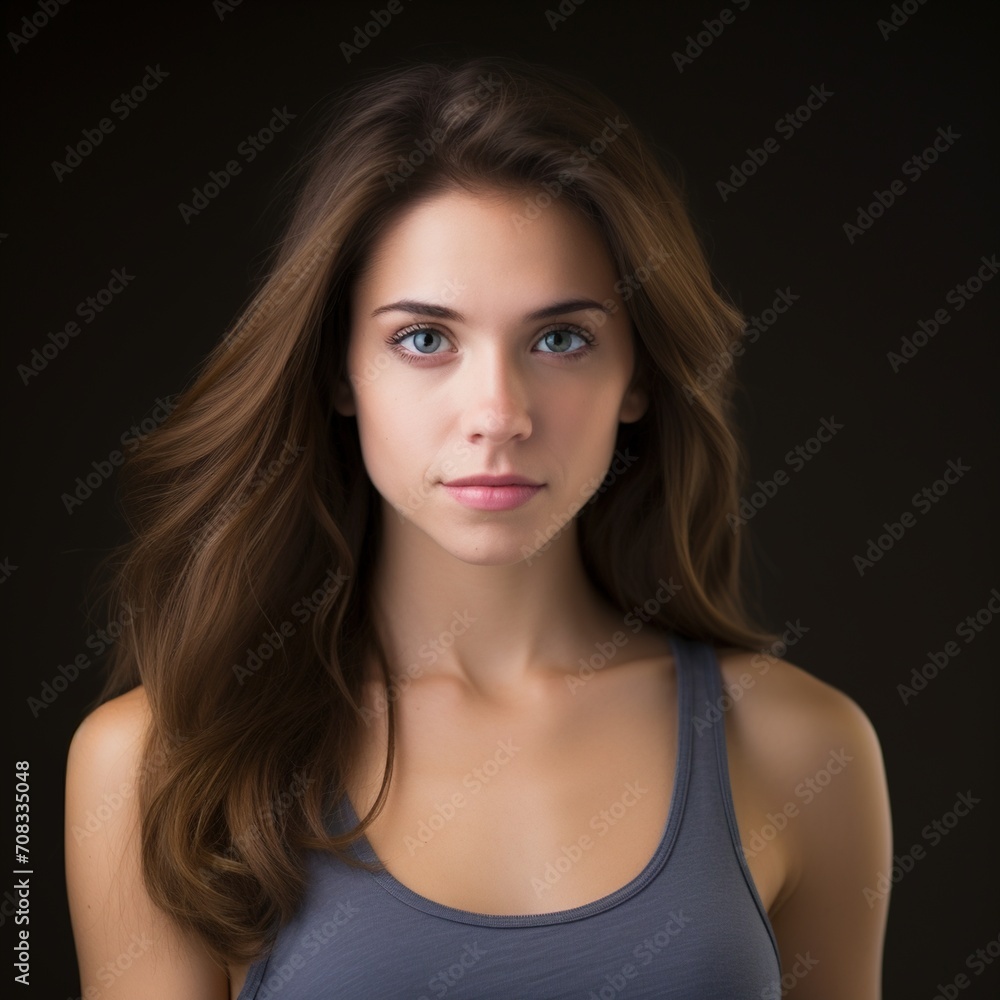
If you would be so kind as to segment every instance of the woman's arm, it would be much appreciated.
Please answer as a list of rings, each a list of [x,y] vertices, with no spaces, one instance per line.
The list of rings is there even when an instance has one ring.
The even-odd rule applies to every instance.
[[[135,779],[142,739],[150,714],[142,686],[100,706],[83,720],[73,736],[68,755],[66,789],[65,846],[68,895],[83,997],[96,996],[109,1000],[142,997],[146,1000],[229,1000],[228,977],[202,945],[175,925],[150,899],[142,882],[139,864],[139,825]]]
[[[795,1000],[828,1000],[841,997],[853,1000],[881,1000],[882,959],[889,900],[887,895],[864,891],[876,887],[879,873],[889,873],[892,863],[892,831],[889,799],[881,747],[874,727],[862,709],[844,693],[784,661],[778,661],[745,700],[758,719],[757,730],[769,719],[766,755],[782,801],[774,797],[775,813],[787,805],[795,806],[787,828],[795,843],[792,885],[770,917],[781,952],[785,989],[794,985]]]

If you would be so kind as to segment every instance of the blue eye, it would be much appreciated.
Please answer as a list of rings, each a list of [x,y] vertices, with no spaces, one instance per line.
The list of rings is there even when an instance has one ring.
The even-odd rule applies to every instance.
[[[543,334],[540,342],[544,344],[549,338],[558,337],[564,337],[567,333],[571,337],[576,337],[584,341],[584,344],[590,345],[593,341],[586,332],[573,327],[560,327]],[[571,353],[570,348],[566,347],[561,349],[557,347],[555,350],[541,352],[544,353],[554,353],[558,354]]]
[[[420,328],[410,328],[410,332],[402,331],[393,338],[391,343],[398,344],[411,337],[415,338],[414,345],[417,351],[423,354],[430,354],[435,352],[428,350],[424,350],[424,347],[434,346],[427,343],[428,338],[436,337],[441,338],[442,335],[437,331],[429,328],[422,327]]]
[[[547,344],[548,348],[538,353],[564,357],[568,360],[578,360],[588,355],[596,339],[586,330],[569,323],[551,328],[542,334],[538,343]],[[444,335],[434,328],[422,325],[412,325],[392,335],[386,342],[403,360],[415,362],[421,357],[429,357],[446,352],[433,350],[436,344],[435,337],[443,341]],[[413,338],[413,351],[401,347],[409,338]],[[574,336],[584,343],[573,349],[570,345]]]

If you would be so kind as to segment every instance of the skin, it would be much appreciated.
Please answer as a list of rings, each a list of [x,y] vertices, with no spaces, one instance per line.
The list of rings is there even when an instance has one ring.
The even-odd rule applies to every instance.
[[[359,277],[354,291],[348,365],[352,386],[341,386],[337,412],[355,416],[366,469],[382,499],[385,536],[374,587],[376,599],[387,609],[392,648],[398,655],[449,628],[456,610],[468,608],[477,620],[428,668],[486,694],[519,688],[557,664],[575,663],[579,650],[602,638],[610,610],[585,579],[573,521],[530,566],[523,557],[539,547],[535,539],[597,489],[612,460],[618,423],[639,420],[649,402],[637,388],[629,389],[635,360],[627,311],[614,289],[617,275],[596,231],[566,206],[557,202],[519,232],[514,221],[524,197],[495,193],[484,197],[456,191],[408,207],[374,249],[372,265]],[[525,506],[509,512],[484,512],[460,506],[439,484],[442,479],[514,471],[545,484],[544,489]],[[586,309],[539,321],[523,322],[524,314],[554,302],[583,297],[615,303],[613,315]],[[463,314],[464,323],[395,311],[372,317],[374,309],[404,299],[446,304]],[[420,363],[413,365],[388,349],[385,339],[417,322],[440,333],[420,356],[412,337],[401,346]],[[567,322],[592,332],[598,341],[584,353],[583,339],[566,331]]]
[[[479,912],[522,913],[566,909],[602,897],[630,881],[652,856],[666,820],[676,764],[676,683],[669,645],[652,629],[644,629],[573,695],[565,682],[623,620],[590,585],[580,560],[574,520],[544,546],[553,526],[596,488],[612,460],[617,425],[641,418],[649,402],[632,383],[634,356],[627,313],[613,289],[617,276],[596,229],[557,200],[520,231],[513,222],[524,194],[447,192],[407,206],[382,236],[353,290],[347,381],[337,388],[336,410],[356,421],[365,464],[383,506],[384,541],[373,576],[392,671],[398,684],[397,761],[385,808],[366,836],[396,879],[430,899]],[[799,810],[783,831],[746,862],[778,939],[784,972],[794,974],[797,1000],[878,1000],[888,897],[869,907],[861,892],[892,866],[891,820],[881,750],[871,722],[851,698],[784,660],[719,646],[716,651],[726,688],[744,691],[725,716],[726,749],[738,828],[744,845],[790,802]],[[215,969],[198,943],[165,924],[145,895],[137,867],[135,796],[128,796],[98,831],[80,841],[72,832],[114,792],[131,781],[149,712],[142,686],[92,712],[75,733],[68,760],[66,830],[67,880],[83,988],[96,983],[105,997],[189,997],[193,1000],[236,1000],[248,966]],[[650,789],[565,878],[539,896],[530,881],[563,844],[589,829],[588,818],[620,797],[625,780]],[[439,484],[442,479],[513,470],[546,484],[530,502],[511,512],[482,512],[459,506]],[[453,820],[415,852],[403,845],[422,818],[492,756],[503,738],[522,748]],[[373,670],[369,690],[375,719],[365,736],[349,797],[360,815],[369,809],[381,782],[387,733]],[[584,311],[528,322],[524,314],[556,301],[580,296],[615,304],[610,313]],[[97,978],[102,966],[124,952],[132,935],[145,932],[151,943],[110,986]],[[404,298],[446,305],[462,314],[461,320],[373,310]],[[828,764],[832,750],[851,759],[809,803],[797,790]],[[552,355],[552,350],[583,345],[563,329],[568,322],[592,332],[597,344],[578,361]],[[425,360],[410,365],[384,341],[416,322],[442,336],[406,339],[400,349]],[[449,637],[430,661],[417,650],[442,634]],[[472,621],[459,631],[456,611]]]

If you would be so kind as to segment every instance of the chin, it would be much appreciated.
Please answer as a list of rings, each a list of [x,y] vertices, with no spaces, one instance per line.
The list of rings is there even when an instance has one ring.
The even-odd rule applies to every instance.
[[[511,566],[526,562],[530,564],[548,546],[543,538],[539,538],[534,530],[501,530],[494,524],[481,529],[451,530],[443,537],[434,538],[438,545],[458,560],[471,565],[490,566]]]

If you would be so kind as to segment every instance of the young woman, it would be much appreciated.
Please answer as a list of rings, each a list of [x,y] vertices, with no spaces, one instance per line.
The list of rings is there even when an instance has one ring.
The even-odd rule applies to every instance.
[[[583,81],[510,57],[408,65],[366,77],[343,95],[315,153],[266,283],[131,467],[129,515],[136,535],[117,566],[111,611],[132,613],[99,706],[81,722],[68,753],[66,874],[84,996],[231,1000],[428,997],[780,997],[878,999],[887,902],[862,892],[891,864],[889,805],[878,739],[858,704],[783,658],[805,630],[761,631],[743,609],[738,501],[746,468],[731,407],[741,315],[716,289],[679,193],[649,146],[614,104]]]

